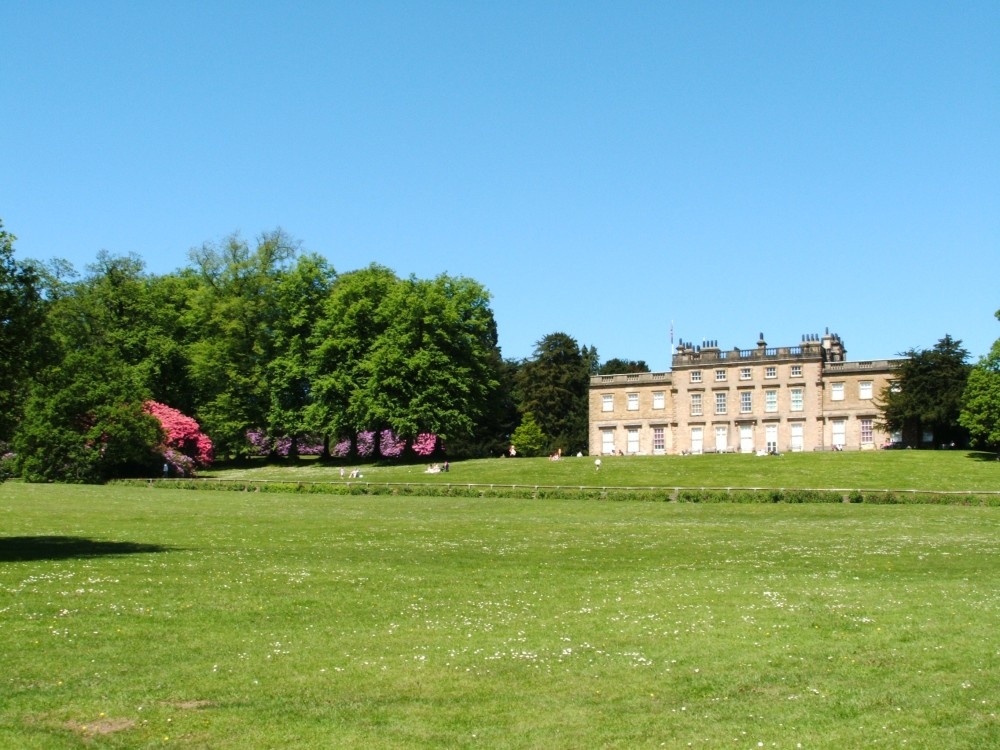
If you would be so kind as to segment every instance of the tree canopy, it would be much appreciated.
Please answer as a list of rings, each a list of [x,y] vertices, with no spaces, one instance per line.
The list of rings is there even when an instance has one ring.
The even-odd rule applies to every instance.
[[[971,367],[968,362],[969,354],[960,341],[946,334],[933,348],[922,350],[911,349],[901,354],[902,359],[894,375],[894,380],[881,394],[879,404],[882,410],[882,422],[888,430],[901,432],[905,443],[912,446],[949,444],[964,445],[967,441],[967,433],[959,421],[963,394]]]
[[[1000,338],[993,343],[990,352],[977,363],[970,371],[963,395],[959,420],[961,425],[967,430],[973,442],[980,447],[1000,452]],[[995,315],[1000,320],[1000,310]]]

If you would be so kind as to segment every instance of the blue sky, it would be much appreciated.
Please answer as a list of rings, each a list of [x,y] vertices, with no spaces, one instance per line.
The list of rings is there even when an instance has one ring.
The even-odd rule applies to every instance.
[[[654,370],[669,368],[671,320],[676,340],[716,339],[723,348],[752,347],[761,331],[772,346],[798,343],[803,333],[839,332],[852,359],[886,358],[906,349],[929,347],[948,332],[979,357],[1000,333],[1000,162],[1000,2],[296,2],[10,2],[0,6],[4,43],[0,72],[1,215],[19,258],[66,258],[81,271],[101,251],[139,254],[154,274],[188,265],[188,250],[240,230],[247,239],[279,226],[342,273],[376,262],[425,279],[443,273],[473,277],[490,289],[504,357],[526,358],[543,335],[562,330],[608,358],[644,359]]]

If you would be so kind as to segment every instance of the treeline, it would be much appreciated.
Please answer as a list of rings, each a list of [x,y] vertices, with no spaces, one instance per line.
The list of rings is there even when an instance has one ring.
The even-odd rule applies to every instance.
[[[500,455],[516,440],[519,455],[586,450],[588,377],[598,369],[597,352],[561,332],[542,336],[531,359],[518,361],[502,358],[488,290],[475,280],[443,274],[430,279],[402,278],[379,264],[341,274],[321,255],[305,252],[281,230],[263,234],[252,244],[235,235],[190,251],[187,266],[167,275],[148,274],[140,257],[101,252],[81,277],[66,262],[42,263],[14,259],[14,238],[0,227],[0,396],[3,469],[31,480],[100,481],[113,476],[144,475],[160,469],[168,426],[154,418],[159,404],[193,418],[210,439],[216,459],[239,459],[262,453],[293,457],[305,452],[375,459],[446,451],[449,457]]]

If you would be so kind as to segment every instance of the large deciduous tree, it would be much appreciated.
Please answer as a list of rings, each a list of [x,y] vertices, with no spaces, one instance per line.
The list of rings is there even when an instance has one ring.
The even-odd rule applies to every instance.
[[[19,419],[27,395],[32,373],[42,359],[45,314],[38,273],[30,264],[19,263],[14,257],[14,236],[5,231],[0,220],[0,442],[10,438]]]
[[[1000,338],[991,346],[991,351],[974,366],[969,374],[963,395],[961,412],[959,420],[977,446],[1000,452]],[[995,315],[1000,320],[1000,310]]]
[[[551,333],[538,341],[532,357],[518,371],[516,382],[518,407],[522,414],[530,413],[550,441],[549,451],[561,448],[566,454],[587,450],[588,416],[588,391],[592,365],[596,358],[596,352],[579,346],[575,339],[564,333]]]
[[[968,351],[961,346],[961,342],[946,334],[932,349],[919,350],[913,349],[903,352],[892,382],[881,394],[879,405],[882,411],[882,424],[890,431],[900,431],[906,444],[917,446],[949,444],[964,445],[968,434],[959,422],[963,395],[970,370]]]

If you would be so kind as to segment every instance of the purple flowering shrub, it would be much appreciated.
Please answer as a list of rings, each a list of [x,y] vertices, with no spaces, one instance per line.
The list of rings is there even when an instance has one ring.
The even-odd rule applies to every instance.
[[[292,440],[291,436],[282,436],[275,439],[269,437],[264,430],[247,430],[246,435],[247,440],[251,447],[251,452],[255,455],[266,456],[272,453],[286,458],[291,451]],[[320,455],[323,451],[323,443],[321,439],[310,435],[299,435],[297,439],[297,450],[299,455]]]
[[[338,458],[345,458],[350,455],[351,447],[351,443],[350,439],[344,439],[337,442],[331,449],[331,456]]]
[[[357,434],[357,455],[360,457],[369,457],[373,454],[375,445],[375,431],[362,431]]]
[[[379,439],[379,451],[382,456],[388,458],[398,458],[402,453],[406,445],[406,440],[400,438],[390,429],[385,429],[380,432]]]

